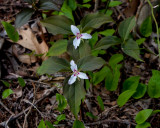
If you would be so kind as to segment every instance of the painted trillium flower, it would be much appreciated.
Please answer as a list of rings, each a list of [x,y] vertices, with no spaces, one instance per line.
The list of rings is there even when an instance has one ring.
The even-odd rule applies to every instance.
[[[82,79],[88,79],[88,76],[84,73],[78,71],[77,66],[73,60],[71,60],[70,65],[71,65],[71,69],[73,72],[73,73],[70,78],[68,82],[69,85],[70,83],[70,85],[74,83],[76,81],[77,77],[81,78]]]
[[[73,41],[73,44],[76,50],[77,48],[80,44],[81,39],[90,39],[93,37],[89,34],[85,33],[80,33],[80,31],[76,26],[72,25],[71,26],[71,30],[76,37]]]

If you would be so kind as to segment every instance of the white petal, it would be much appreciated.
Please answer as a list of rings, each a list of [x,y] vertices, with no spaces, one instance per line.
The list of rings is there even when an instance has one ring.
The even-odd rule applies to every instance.
[[[73,84],[76,80],[77,76],[72,75],[68,81],[69,86],[70,85]]]
[[[75,26],[73,25],[71,25],[71,30],[76,37],[77,33],[80,33],[79,29]]]
[[[77,39],[77,37],[73,40],[73,44],[76,50],[77,48],[80,44],[81,39],[79,39],[81,38]]]
[[[70,63],[71,67],[71,69],[74,73],[74,70],[77,70],[77,66],[73,60],[72,59]]]
[[[80,38],[87,39],[91,39],[93,37],[91,35],[86,33],[82,33],[82,37]]]
[[[79,72],[78,77],[82,79],[88,79],[88,77],[85,73]]]

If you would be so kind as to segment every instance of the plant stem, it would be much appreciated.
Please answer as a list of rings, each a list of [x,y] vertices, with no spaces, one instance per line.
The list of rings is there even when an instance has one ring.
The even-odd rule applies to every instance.
[[[153,8],[152,4],[151,4],[150,0],[147,0],[147,1],[151,8],[152,17],[153,17],[156,27],[157,35],[158,49],[158,54],[159,52],[158,56],[160,57],[160,46],[159,35],[158,24],[154,15]]]
[[[96,12],[98,8],[99,0],[95,0],[95,4],[93,12]]]

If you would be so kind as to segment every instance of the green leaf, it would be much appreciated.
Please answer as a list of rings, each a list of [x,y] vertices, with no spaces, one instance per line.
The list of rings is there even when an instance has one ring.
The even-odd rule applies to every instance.
[[[40,7],[39,8],[39,9],[46,10],[53,10],[60,11],[60,9],[56,6],[58,5],[54,4],[51,0],[39,0]]]
[[[65,114],[62,114],[60,115],[56,118],[58,122],[59,120],[59,122],[66,119]]]
[[[89,41],[89,43],[92,49],[98,40],[98,32],[95,32],[92,36],[92,37]]]
[[[76,80],[76,82],[71,85],[68,84],[68,80],[70,79],[66,78],[64,82],[63,91],[63,93],[65,97],[66,98],[68,103],[70,107],[70,109],[76,118],[77,118],[78,112],[79,114],[80,106],[82,98],[84,98],[86,93],[84,87],[84,80],[80,79],[81,80]]]
[[[91,4],[84,4],[80,5],[82,4],[78,4],[76,5],[80,8],[90,8],[91,6]]]
[[[121,107],[125,104],[136,91],[128,90],[126,91],[125,91],[119,95],[117,102],[117,104]]]
[[[78,69],[79,69],[83,71],[91,71],[101,68],[105,63],[105,62],[102,58],[93,56],[87,56],[83,58],[78,61]]]
[[[59,16],[52,16],[41,21],[41,24],[45,27],[46,27],[48,31],[54,35],[59,34],[70,34],[71,32],[71,25],[73,24],[72,20],[71,20],[66,17],[62,15],[57,15]]]
[[[69,40],[67,48],[67,51],[69,54],[73,59],[76,63],[77,63],[77,62],[80,58],[79,51],[76,51],[78,50],[74,48],[73,44],[73,40]]]
[[[106,72],[105,85],[106,89],[112,91],[110,90],[114,90],[111,88],[113,88],[112,84],[113,80],[113,73],[111,69],[107,66],[106,67]]]
[[[49,50],[47,54],[47,56],[58,56],[67,51],[67,47],[68,43],[67,40],[58,40],[57,42],[53,44],[51,48]]]
[[[113,70],[117,64],[121,62],[124,58],[122,54],[116,54],[112,55],[112,56],[109,61],[109,64]]]
[[[87,3],[91,1],[92,0],[83,0],[83,3]]]
[[[13,42],[17,42],[19,39],[19,35],[15,28],[9,23],[4,21],[1,22],[6,31],[8,36]]]
[[[146,18],[143,22],[140,27],[140,32],[143,36],[148,37],[151,35],[152,31],[152,21],[151,16],[150,16]]]
[[[137,60],[142,61],[140,58],[140,50],[138,44],[132,39],[127,40],[123,45],[122,43],[121,49],[122,47],[123,52],[129,56],[130,56]]]
[[[89,14],[84,17],[81,21],[81,25],[83,32],[84,32],[92,28],[98,28],[102,25],[106,23],[112,22],[113,21],[111,17],[104,15],[106,14],[96,13],[91,13],[93,14]]]
[[[41,75],[44,74],[53,74],[61,70],[70,70],[70,66],[69,62],[64,59],[56,57],[50,57],[50,58],[43,62],[41,66],[38,68],[37,73]]]
[[[75,120],[72,128],[85,128],[84,124],[80,121],[79,120]]]
[[[60,15],[64,15],[70,19],[74,22],[74,18],[72,13],[72,9],[68,6],[67,1],[68,0],[65,0],[61,8],[61,11],[63,11],[58,14]],[[70,0],[72,1],[74,0]]]
[[[85,79],[86,90],[88,90],[90,87],[90,81],[87,79]]]
[[[121,64],[118,64],[117,66],[116,64],[113,70],[113,72],[108,66],[108,69],[106,73],[107,77],[106,75],[105,82],[105,86],[107,90],[111,91],[115,91],[117,88],[120,76],[120,71],[119,71],[121,67]]]
[[[97,96],[97,100],[100,107],[103,112],[104,110],[104,106],[102,98],[99,96]]]
[[[10,87],[10,83],[6,82],[8,81],[1,80],[6,87]]]
[[[107,36],[109,37],[105,37],[100,40],[96,45],[94,48],[94,50],[108,49],[109,47],[119,44],[121,44],[122,41],[117,37],[115,36]]]
[[[93,73],[93,81],[94,85],[96,85],[103,81],[107,75],[108,67],[106,66],[102,68],[99,72]]]
[[[133,76],[131,77],[130,77],[124,81],[123,86],[123,91],[129,90],[136,91],[136,90],[138,86],[140,77],[138,76]]]
[[[102,2],[106,2],[106,0],[101,0]]]
[[[110,7],[114,7],[119,5],[123,3],[120,1],[110,1],[109,6]]]
[[[60,94],[56,93],[56,99],[58,102],[58,108],[57,108],[61,113],[67,106],[67,102],[64,96]]]
[[[159,113],[160,113],[160,110],[153,110],[152,115]]]
[[[97,119],[98,117],[93,115],[91,112],[87,112],[85,115],[93,119]]]
[[[8,97],[9,95],[13,94],[13,91],[11,89],[7,89],[3,91],[2,95],[2,99],[4,99]]]
[[[61,121],[66,119],[65,114],[60,114],[62,115],[58,115],[57,119],[56,117],[57,121],[53,123],[56,124],[57,124]]]
[[[118,30],[119,34],[124,41],[128,38],[129,34],[131,31],[135,26],[136,22],[135,17],[131,17],[129,18],[128,18],[121,22],[118,28]]]
[[[18,81],[21,87],[25,87],[26,84],[25,83],[24,79],[20,77],[18,77]]]
[[[151,115],[153,111],[152,109],[146,109],[141,111],[136,115],[135,120],[137,124],[141,124],[145,122]]]
[[[88,40],[86,40],[80,44],[79,48],[79,52],[80,58],[81,58],[91,55],[91,48],[89,44]]]
[[[149,81],[148,86],[148,95],[152,98],[159,98],[160,96],[160,71],[156,70],[152,70],[152,76]]]
[[[74,11],[77,7],[77,5],[76,0],[67,0],[68,6]]]
[[[136,99],[138,99],[142,98],[145,94],[147,90],[147,85],[140,83],[139,83],[137,88],[136,91],[132,97]]]
[[[46,126],[49,128],[56,128],[52,125],[53,124],[48,121],[45,121]]]
[[[22,10],[24,11],[22,11],[18,14],[16,15],[15,26],[18,28],[22,26],[28,22],[34,12],[34,10],[29,8],[25,9]]]
[[[113,10],[109,9],[108,9],[106,13],[107,16],[111,16],[113,14]]]
[[[136,39],[136,43],[139,45],[143,44],[145,42],[146,38],[141,38],[137,40]]]
[[[41,120],[38,126],[38,128],[46,128],[45,124],[43,120]]]
[[[106,54],[106,50],[93,50],[91,54],[92,55],[97,57],[98,55],[102,55]]]
[[[107,29],[107,30],[99,32],[99,34],[106,36],[112,36],[114,34],[115,30],[113,29]]]
[[[151,124],[149,122],[145,122],[141,124],[137,124],[136,127],[137,128],[146,128],[151,127]]]

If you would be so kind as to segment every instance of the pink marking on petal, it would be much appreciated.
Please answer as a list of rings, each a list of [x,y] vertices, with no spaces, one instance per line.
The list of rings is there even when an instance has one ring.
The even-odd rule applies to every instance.
[[[76,35],[77,39],[80,39],[82,36],[82,34],[78,33]]]
[[[73,71],[74,76],[78,76],[79,74],[79,72],[78,71],[74,69],[74,73]]]

